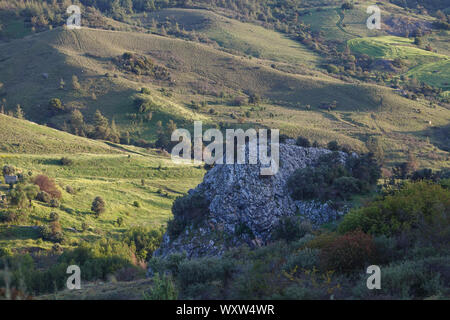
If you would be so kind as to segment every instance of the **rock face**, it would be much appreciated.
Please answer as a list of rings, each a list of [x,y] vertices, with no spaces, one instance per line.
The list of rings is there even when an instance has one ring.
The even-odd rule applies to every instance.
[[[327,204],[311,201],[294,201],[290,196],[286,186],[289,178],[296,169],[315,165],[320,156],[330,152],[326,149],[316,148],[304,148],[291,144],[280,144],[280,167],[278,173],[273,176],[260,176],[260,164],[254,165],[247,164],[241,165],[217,165],[206,174],[203,182],[196,188],[189,191],[189,195],[200,194],[209,202],[209,214],[205,221],[199,226],[186,228],[183,233],[173,240],[166,233],[161,248],[155,252],[155,256],[165,256],[172,253],[185,251],[188,256],[219,255],[230,247],[238,246],[245,243],[251,246],[261,246],[269,240],[271,231],[282,216],[298,215],[314,225],[318,225],[334,220],[340,216],[342,212],[337,211]],[[341,153],[343,162],[348,154]]]

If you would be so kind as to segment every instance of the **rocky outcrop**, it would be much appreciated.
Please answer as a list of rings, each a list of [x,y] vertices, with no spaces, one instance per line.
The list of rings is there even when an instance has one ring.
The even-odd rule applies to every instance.
[[[269,241],[271,231],[282,216],[299,215],[302,219],[307,220],[315,225],[319,225],[334,220],[343,213],[332,208],[329,204],[312,201],[296,201],[292,199],[287,188],[287,182],[289,178],[296,169],[315,165],[320,156],[331,151],[320,148],[305,148],[290,144],[280,144],[280,167],[277,174],[273,176],[260,176],[260,165],[217,165],[206,174],[203,182],[196,188],[189,191],[189,195],[200,194],[209,202],[209,212],[204,222],[196,226],[188,226],[180,235],[173,239],[168,234],[164,236],[163,245],[155,252],[155,256],[165,256],[171,253],[185,251],[188,256],[219,255],[229,247],[238,246],[245,243],[251,246],[260,246]],[[341,152],[342,162],[348,155]]]

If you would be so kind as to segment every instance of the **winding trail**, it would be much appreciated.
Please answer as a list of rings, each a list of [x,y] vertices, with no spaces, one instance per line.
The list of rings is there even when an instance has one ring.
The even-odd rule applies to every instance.
[[[337,12],[339,16],[339,20],[336,24],[337,27],[343,32],[352,36],[356,37],[361,38],[361,36],[356,34],[346,31],[342,25],[343,21],[345,17],[344,10],[343,10],[340,8],[336,8],[336,12]]]

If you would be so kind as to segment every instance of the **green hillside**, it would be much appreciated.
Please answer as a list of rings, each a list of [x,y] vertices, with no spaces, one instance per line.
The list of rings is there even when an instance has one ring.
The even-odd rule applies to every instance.
[[[417,79],[433,86],[441,88],[445,91],[450,89],[450,57],[445,55],[432,52],[414,46],[414,39],[391,36],[384,36],[380,37],[376,37],[360,38],[349,40],[348,43],[352,51],[362,54],[366,54],[376,59],[401,59],[406,62],[409,68],[406,75]]]
[[[102,142],[79,137],[54,129],[38,125],[35,123],[21,120],[1,114],[0,115],[0,152],[5,153],[49,154],[89,153],[96,154],[118,153],[118,150]]]
[[[51,248],[52,244],[41,239],[36,227],[48,223],[51,211],[59,214],[62,227],[66,238],[62,246],[69,247],[82,241],[90,242],[104,238],[115,238],[131,227],[142,226],[156,229],[165,224],[171,214],[171,207],[175,198],[185,193],[188,189],[196,186],[202,180],[203,170],[190,166],[176,166],[170,158],[155,151],[128,146],[112,145],[75,136],[26,121],[0,115],[0,135],[2,150],[0,154],[0,166],[9,165],[13,166],[27,177],[43,174],[55,179],[62,196],[59,208],[52,208],[47,204],[36,201],[18,225],[0,225],[0,245],[4,248],[41,250]],[[100,196],[105,200],[107,210],[99,219],[91,213],[91,203],[96,196]],[[63,157],[69,158],[74,163],[63,166],[59,160]],[[1,180],[0,185],[0,195],[9,188]],[[82,223],[88,224],[88,230],[82,231]],[[74,189],[73,193],[66,192],[68,186]],[[123,219],[123,224],[117,225],[118,218]],[[134,201],[139,202],[139,207],[135,206]]]
[[[364,151],[364,137],[375,133],[389,135],[387,146],[392,161],[398,161],[403,151],[397,151],[396,144],[402,150],[410,149],[419,151],[418,144],[404,141],[411,141],[410,136],[425,142],[430,121],[435,126],[444,126],[448,121],[443,107],[429,108],[427,103],[403,98],[388,88],[369,84],[346,82],[317,71],[311,71],[309,75],[293,74],[274,69],[264,60],[238,57],[206,45],[149,34],[129,32],[84,29],[72,31],[57,29],[0,46],[0,64],[5,71],[0,76],[7,103],[7,109],[12,110],[19,103],[25,111],[26,117],[44,123],[52,123],[59,126],[70,118],[68,114],[49,115],[47,109],[49,99],[56,97],[61,99],[63,104],[81,111],[89,123],[98,108],[110,119],[114,119],[120,131],[128,130],[135,139],[143,138],[151,140],[156,139],[156,121],[173,119],[181,127],[190,127],[194,119],[204,120],[207,124],[220,123],[237,124],[239,119],[243,119],[247,126],[251,124],[269,127],[278,126],[283,132],[293,135],[302,134],[323,144],[334,139]],[[173,84],[118,69],[112,60],[125,52],[132,52],[147,56],[170,71]],[[139,113],[133,100],[140,87],[149,87],[152,94],[147,98],[153,100],[152,119],[148,122],[130,119],[128,115]],[[233,106],[235,97],[244,97],[252,92],[264,98],[264,109],[246,104],[240,107]],[[190,105],[190,100],[206,102],[207,107],[196,111]],[[319,107],[335,102],[337,107],[334,114],[330,114]],[[70,83],[72,75],[77,75],[81,86],[80,90],[74,90]],[[32,48],[36,56],[33,60],[27,59],[26,48]],[[438,163],[448,158],[436,150]],[[378,119],[374,125],[372,112],[377,112]],[[65,88],[60,88],[60,79],[65,79]],[[416,114],[416,109],[423,109],[427,112]],[[43,72],[48,74],[48,80],[42,77]],[[249,110],[250,117],[243,115]],[[308,104],[312,109],[307,111]]]
[[[271,60],[277,62],[283,62],[312,67],[321,61],[319,56],[311,51],[301,44],[288,38],[282,34],[253,24],[245,23],[216,14],[210,11],[203,10],[181,9],[168,9],[148,14],[144,17],[140,16],[135,17],[140,20],[143,26],[150,27],[153,20],[160,22],[164,22],[168,20],[174,23],[178,23],[180,27],[189,30],[193,30],[198,34],[203,35],[216,42],[222,48],[232,50],[240,54],[244,54],[258,58]]]

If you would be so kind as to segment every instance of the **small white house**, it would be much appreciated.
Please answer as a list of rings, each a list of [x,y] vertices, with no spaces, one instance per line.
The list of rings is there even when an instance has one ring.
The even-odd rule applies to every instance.
[[[5,183],[10,185],[18,183],[18,177],[15,175],[11,176],[7,175],[4,176],[5,182]]]

